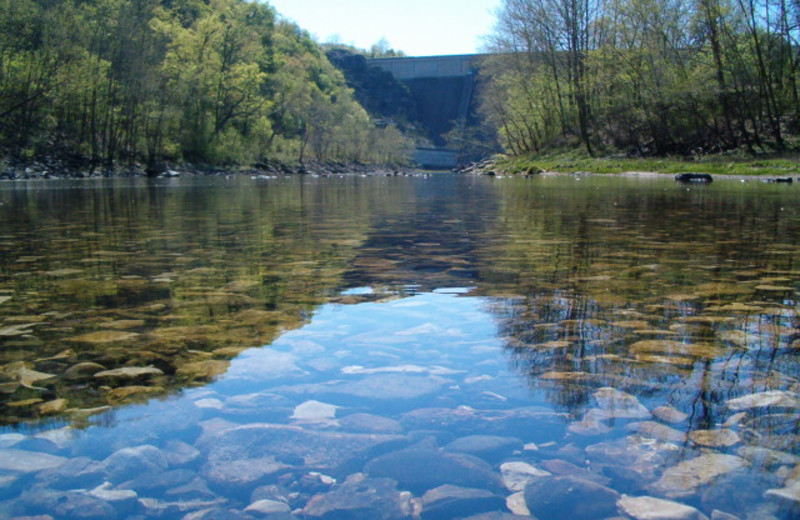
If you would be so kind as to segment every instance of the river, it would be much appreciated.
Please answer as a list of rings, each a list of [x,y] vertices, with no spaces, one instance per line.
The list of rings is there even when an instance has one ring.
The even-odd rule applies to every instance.
[[[729,180],[686,187],[666,178],[583,176],[511,178],[421,174],[405,176],[297,176],[276,178],[220,177],[4,182],[0,192],[0,517],[74,518],[472,519],[643,518],[788,519],[800,515],[800,317],[800,192],[796,186]]]

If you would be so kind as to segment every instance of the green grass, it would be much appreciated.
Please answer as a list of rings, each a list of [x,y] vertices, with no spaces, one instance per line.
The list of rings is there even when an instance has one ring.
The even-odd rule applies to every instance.
[[[627,172],[649,172],[672,174],[694,172],[718,175],[757,176],[791,176],[800,175],[800,154],[773,156],[722,155],[704,156],[697,159],[675,158],[632,158],[610,157],[594,158],[574,153],[540,156],[498,156],[495,161],[495,169],[505,173],[522,173],[546,171],[565,173],[586,172],[604,174],[615,174]]]

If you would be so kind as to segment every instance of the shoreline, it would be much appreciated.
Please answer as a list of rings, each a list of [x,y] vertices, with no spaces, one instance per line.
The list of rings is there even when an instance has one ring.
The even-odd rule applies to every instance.
[[[159,173],[148,172],[145,166],[138,163],[127,165],[115,164],[111,169],[94,167],[88,164],[70,165],[58,160],[45,159],[41,161],[0,163],[0,181],[41,180],[65,180],[119,178],[164,178],[218,176],[251,176],[255,177],[304,175],[374,174],[397,175],[416,169],[408,167],[339,163],[341,162],[322,163],[312,162],[304,164],[293,164],[274,162],[245,166],[216,166],[188,163],[165,163],[159,166]]]

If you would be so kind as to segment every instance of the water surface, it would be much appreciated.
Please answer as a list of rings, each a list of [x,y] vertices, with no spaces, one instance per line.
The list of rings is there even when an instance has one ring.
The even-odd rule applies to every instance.
[[[0,392],[3,428],[0,434],[0,508],[5,516],[205,518],[217,517],[398,518],[459,518],[485,512],[530,513],[539,518],[643,516],[642,508],[692,507],[709,517],[723,513],[745,518],[792,518],[800,497],[798,429],[800,329],[798,314],[800,213],[797,187],[733,181],[687,187],[662,179],[583,177],[492,179],[441,174],[411,177],[233,178],[4,183],[0,185]]]

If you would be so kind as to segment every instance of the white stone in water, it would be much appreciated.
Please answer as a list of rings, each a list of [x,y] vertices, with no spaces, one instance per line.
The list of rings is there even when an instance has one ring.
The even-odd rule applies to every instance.
[[[729,400],[725,403],[730,410],[737,411],[747,410],[756,408],[773,407],[800,409],[800,399],[797,394],[790,392],[779,390],[774,390],[752,394]]]
[[[126,367],[98,372],[94,374],[94,378],[100,379],[107,378],[127,378],[134,379],[140,377],[146,376],[163,375],[164,373],[159,369],[152,366],[148,366],[146,367]]]
[[[524,492],[521,491],[510,495],[506,498],[506,506],[513,514],[523,516],[530,516],[531,514],[529,509],[526,504],[524,496]]]
[[[220,410],[224,408],[224,404],[221,400],[214,398],[206,398],[204,399],[200,399],[194,402],[195,406],[202,409],[215,409]]]
[[[503,463],[500,467],[501,473],[505,487],[510,491],[515,491],[519,492],[523,491],[529,482],[539,478],[553,476],[550,472],[537,468],[527,463],[519,461]]]
[[[767,497],[772,497],[796,503],[800,503],[800,481],[790,481],[785,488],[776,488],[767,490],[764,494]]]
[[[8,448],[13,446],[21,442],[26,439],[25,435],[17,433],[9,433],[0,435],[0,448]]]
[[[304,421],[327,421],[335,418],[337,406],[313,400],[309,400],[295,407],[294,412],[290,418],[292,419]]]
[[[637,520],[708,520],[708,518],[695,508],[687,505],[672,501],[647,496],[637,497],[633,497],[626,495],[622,495],[617,504],[621,511]]]
[[[138,499],[138,495],[135,491],[127,489],[113,489],[113,485],[109,482],[105,482],[88,493],[88,494],[105,501],[113,503],[118,502],[136,501]]]
[[[252,503],[245,510],[245,512],[263,515],[267,515],[279,513],[287,513],[291,511],[290,506],[286,503],[274,500],[263,499]]]
[[[5,471],[25,473],[35,472],[58,467],[67,462],[66,458],[49,454],[23,450],[11,449],[0,449],[0,470]]]

